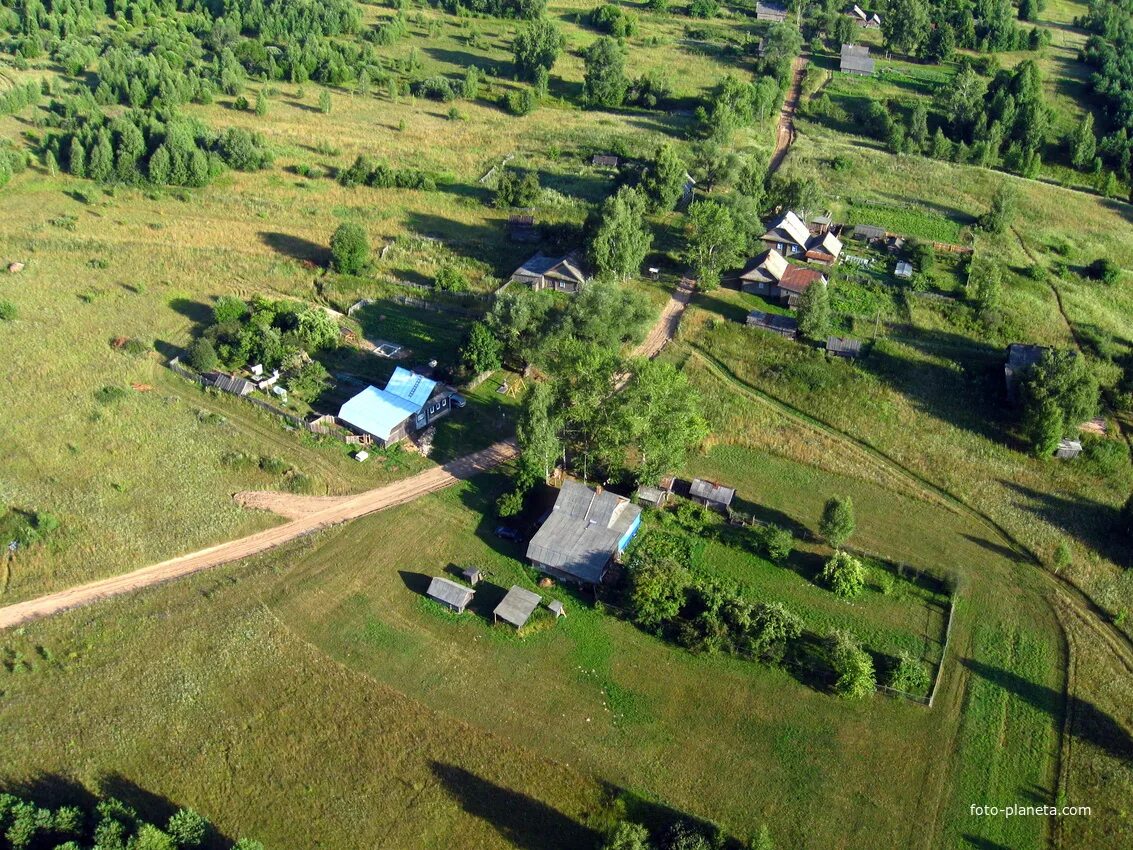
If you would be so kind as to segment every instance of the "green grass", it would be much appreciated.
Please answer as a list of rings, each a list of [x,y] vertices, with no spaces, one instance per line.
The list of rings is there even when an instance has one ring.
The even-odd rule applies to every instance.
[[[851,225],[866,224],[881,227],[890,232],[932,241],[955,243],[961,242],[963,226],[959,221],[932,210],[914,205],[888,205],[852,200],[846,212],[846,222]]]

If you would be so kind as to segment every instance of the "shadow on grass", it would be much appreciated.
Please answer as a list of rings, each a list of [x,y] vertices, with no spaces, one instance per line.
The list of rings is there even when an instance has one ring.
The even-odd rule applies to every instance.
[[[1075,696],[1069,699],[1067,705],[1071,719],[1071,733],[1079,740],[1097,747],[1118,761],[1127,763],[1133,760],[1133,737],[1119,722],[1092,703]],[[970,658],[960,661],[964,666],[987,681],[1017,696],[1032,706],[1055,717],[1060,710],[1064,695],[1044,685],[1032,682],[1010,671],[988,665]]]
[[[1020,553],[1010,547],[997,543],[991,541],[983,537],[969,534],[962,534],[963,537],[978,546],[998,556],[1006,559],[1014,563],[1025,563],[1028,559]]]
[[[169,305],[172,310],[182,316],[189,319],[196,326],[203,327],[213,322],[213,309],[207,304],[187,298],[178,297],[170,300]]]
[[[430,768],[447,793],[467,813],[490,824],[510,845],[527,850],[573,850],[596,847],[601,837],[597,832],[571,817],[524,793],[504,787],[455,765],[433,762]]]
[[[278,232],[260,231],[258,235],[261,241],[271,249],[291,259],[310,262],[321,267],[329,266],[331,255],[328,247],[294,235]]]
[[[1008,846],[977,836],[970,834],[965,834],[963,838],[967,846],[981,850],[1012,850]]]
[[[64,807],[75,807],[81,810],[85,827],[82,837],[92,837],[98,818],[95,807],[104,799],[113,798],[134,809],[142,821],[164,828],[172,815],[183,808],[167,798],[146,789],[122,774],[114,773],[103,776],[99,783],[100,795],[96,795],[75,779],[55,773],[41,773],[29,779],[14,781],[0,781],[0,793],[8,793],[29,801],[42,808],[57,809]],[[219,850],[231,847],[234,841],[209,824],[202,842],[199,846],[203,850]],[[62,846],[64,838],[56,836],[58,841],[44,841],[45,836],[40,836],[28,846],[37,847]]]
[[[1015,506],[1037,517],[1075,538],[1082,541],[1113,562],[1125,567],[1133,567],[1133,549],[1124,540],[1119,532],[1120,509],[1079,495],[1069,498],[1039,491],[1011,481],[1001,479],[1000,483],[1020,497]]]

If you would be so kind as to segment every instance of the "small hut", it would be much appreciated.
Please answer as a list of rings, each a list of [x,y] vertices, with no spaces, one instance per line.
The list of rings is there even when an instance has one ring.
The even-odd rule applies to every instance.
[[[690,498],[699,504],[726,513],[735,494],[735,489],[727,487],[718,483],[697,478],[692,481],[690,489]]]
[[[518,630],[522,629],[543,599],[538,594],[517,586],[512,586],[504,598],[493,611],[494,620],[497,624],[501,620],[510,624]]]
[[[468,582],[470,586],[475,587],[483,577],[482,571],[476,567],[470,567],[462,570],[462,577]]]
[[[562,602],[558,600],[553,600],[547,605],[548,609],[552,612],[556,619],[562,617],[566,616],[565,608]]]
[[[463,612],[474,596],[474,592],[471,588],[465,587],[443,577],[433,577],[427,592],[428,596],[458,614]]]

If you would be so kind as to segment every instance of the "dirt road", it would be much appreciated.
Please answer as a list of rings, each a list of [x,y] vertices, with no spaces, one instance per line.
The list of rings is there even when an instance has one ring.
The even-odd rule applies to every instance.
[[[795,138],[795,132],[793,120],[799,102],[802,83],[806,72],[807,58],[800,56],[794,60],[792,67],[792,81],[784,102],[781,112],[778,127],[775,147],[769,165],[768,174],[773,174],[778,170]]]
[[[634,350],[633,355],[639,357],[654,358],[674,336],[684,311],[689,302],[696,283],[687,277],[682,279],[670,298],[658,319],[643,342]]]
[[[336,497],[296,497],[272,501],[273,494],[255,494],[262,497],[258,502],[248,494],[241,494],[243,503],[267,508],[295,518],[277,527],[117,576],[95,581],[0,609],[0,629],[6,628],[147,587],[261,553],[326,527],[346,522],[383,509],[406,503],[451,485],[513,458],[517,450],[513,441],[505,441],[484,450],[391,484],[352,496]]]

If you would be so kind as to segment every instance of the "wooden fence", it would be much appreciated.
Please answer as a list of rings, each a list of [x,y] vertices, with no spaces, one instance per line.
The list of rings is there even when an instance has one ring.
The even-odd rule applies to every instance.
[[[283,418],[295,426],[323,436],[331,434],[331,426],[338,422],[332,414],[322,414],[309,421],[290,412],[282,409],[264,400],[228,393],[235,397],[255,405],[269,413]],[[217,389],[207,379],[200,375],[187,370],[180,365],[179,357],[175,357],[166,364],[170,370],[182,377],[195,383],[205,389]]]

